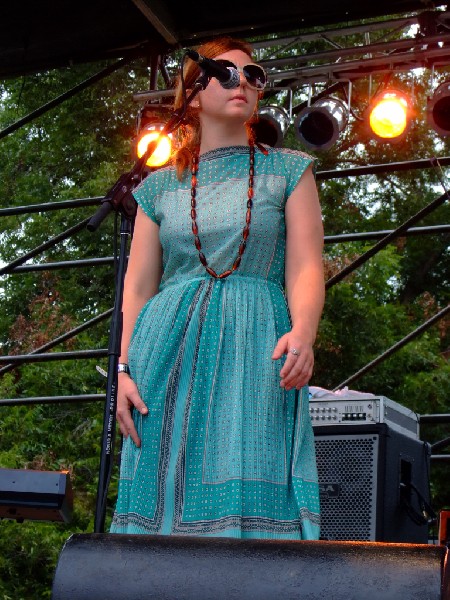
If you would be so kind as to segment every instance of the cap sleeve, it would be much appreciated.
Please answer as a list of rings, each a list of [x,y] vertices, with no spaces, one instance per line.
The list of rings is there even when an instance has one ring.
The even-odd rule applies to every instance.
[[[316,159],[308,154],[298,151],[291,150],[284,154],[284,164],[286,180],[286,196],[289,197],[308,167],[312,166],[314,177],[316,172]]]
[[[154,178],[149,175],[133,190],[132,193],[136,201],[145,214],[153,221],[159,225],[155,213],[155,201],[156,195],[155,191]]]

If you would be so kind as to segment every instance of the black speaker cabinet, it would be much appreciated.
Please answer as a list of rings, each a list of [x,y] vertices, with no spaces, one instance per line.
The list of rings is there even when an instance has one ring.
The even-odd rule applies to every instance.
[[[417,543],[428,543],[428,525],[422,509],[430,502],[429,491],[430,445],[421,441],[399,433],[385,424],[367,425],[332,425],[314,427],[315,444],[319,477],[321,508],[321,538],[325,540],[350,540]]]

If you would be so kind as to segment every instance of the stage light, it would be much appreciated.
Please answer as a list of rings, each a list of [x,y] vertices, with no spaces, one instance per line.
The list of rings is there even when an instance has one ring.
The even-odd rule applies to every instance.
[[[256,141],[266,144],[273,147],[281,147],[287,130],[290,124],[290,117],[287,111],[282,107],[274,105],[267,105],[261,107],[258,111],[258,121],[252,126],[255,133]]]
[[[159,138],[159,140],[155,149],[146,162],[147,167],[156,167],[164,165],[169,160],[172,149],[172,135],[161,134],[164,124],[159,122],[149,122],[139,132],[136,142],[136,151],[138,158],[141,158],[147,150],[149,144]]]
[[[405,94],[397,90],[389,89],[376,95],[369,105],[368,118],[370,129],[375,136],[381,140],[385,141],[396,140],[402,137],[408,127],[411,109],[409,100]]]
[[[427,101],[427,119],[429,124],[436,132],[442,136],[450,135],[450,80],[439,85],[434,93],[432,98]]]
[[[294,122],[296,137],[308,148],[316,150],[327,150],[335,143],[341,133],[345,128],[348,122],[348,108],[341,100],[330,96],[315,101],[312,105],[305,108],[298,114]]]

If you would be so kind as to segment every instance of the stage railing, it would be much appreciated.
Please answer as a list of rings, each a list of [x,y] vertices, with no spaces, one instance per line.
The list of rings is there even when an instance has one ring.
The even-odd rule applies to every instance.
[[[434,200],[394,230],[388,230],[325,236],[324,240],[325,244],[333,244],[354,241],[378,240],[374,246],[332,277],[326,283],[327,289],[335,285],[400,236],[425,235],[450,232],[450,225],[445,224],[425,227],[413,227],[418,221],[444,203],[448,196],[447,192]],[[69,352],[46,352],[112,316],[111,308],[25,355],[0,356],[0,376],[24,363],[103,358],[107,356],[107,349],[97,349]],[[86,219],[49,240],[0,269],[0,276],[47,270],[74,268],[82,268],[87,266],[114,265],[115,257],[99,257],[82,260],[46,262],[28,265],[24,264],[58,243],[74,235],[84,228],[90,219]],[[408,161],[386,165],[375,165],[350,169],[317,172],[317,180],[372,174],[387,171],[432,167],[436,164],[450,164],[450,157],[444,157],[437,160]],[[336,390],[354,381],[378,365],[449,313],[450,306],[447,306],[431,318],[334,388]],[[94,197],[0,209],[0,217],[13,216],[41,212],[100,205],[102,197]],[[105,394],[85,394],[74,396],[66,396],[0,399],[0,406],[43,403],[104,401]],[[421,422],[441,424],[450,422],[450,414],[443,415],[422,415]],[[440,455],[440,459],[447,460],[447,455]]]
[[[334,244],[347,242],[376,240],[375,244],[350,264],[326,281],[326,289],[330,288],[338,283],[399,237],[417,235],[448,234],[450,225],[443,225],[420,227],[415,226],[423,217],[431,213],[449,198],[446,191],[394,230],[376,231],[328,236],[324,238],[325,244]],[[20,365],[31,363],[64,360],[90,360],[108,357],[108,352],[106,348],[61,352],[49,351],[112,316],[113,308],[99,314],[25,355],[0,356],[0,377]],[[116,261],[116,257],[99,257],[83,260],[61,261],[25,264],[28,260],[35,258],[57,244],[75,235],[87,226],[89,219],[85,219],[6,265],[0,269],[0,275],[19,276],[23,273],[108,265],[114,268]],[[337,386],[334,390],[341,389],[378,365],[448,314],[450,307],[447,306],[406,336]],[[106,403],[108,394],[86,393],[77,395],[41,396],[22,398],[8,398],[0,399],[0,407],[41,404],[98,402]],[[15,216],[48,211],[60,210],[99,205],[103,198],[83,198],[66,201],[0,209],[0,216]],[[317,180],[352,176],[380,172],[382,167],[392,170],[402,170],[407,165],[411,168],[421,168],[434,166],[433,161],[415,161],[414,165],[410,162],[391,165],[376,165],[369,167],[323,172],[317,173]],[[433,462],[450,462],[450,454],[437,454],[450,444],[450,438],[432,444],[430,457]],[[450,413],[438,415],[419,415],[419,423],[424,424],[439,425],[450,422]],[[439,159],[442,164],[450,164],[450,158]]]

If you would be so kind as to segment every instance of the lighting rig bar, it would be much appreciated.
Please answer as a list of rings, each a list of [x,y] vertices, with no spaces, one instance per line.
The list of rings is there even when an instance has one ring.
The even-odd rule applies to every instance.
[[[415,17],[380,22],[362,25],[258,42],[252,43],[258,55],[258,61],[267,70],[269,83],[267,90],[281,85],[295,87],[312,83],[329,82],[333,80],[356,80],[375,73],[383,73],[395,71],[409,71],[416,68],[444,67],[450,65],[450,12],[437,11],[423,13]],[[323,41],[323,50],[292,55],[292,49],[302,45],[313,44]],[[342,46],[343,38],[360,34],[364,36],[366,42],[362,45]],[[398,34],[399,30],[412,30],[416,26],[417,32],[413,37],[385,40]],[[378,40],[372,43],[369,37],[375,32],[383,32],[382,41]],[[279,58],[267,58],[284,52],[289,55]]]
[[[293,36],[276,37],[252,42],[253,49],[257,52],[264,49],[276,46],[276,52],[283,50],[287,50],[300,44],[324,40],[335,47],[339,44],[330,41],[335,38],[342,38],[343,35],[350,36],[361,34],[367,34],[388,29],[396,31],[419,25],[419,15],[409,16],[409,17],[370,22],[371,23],[360,23],[354,25],[304,33]],[[438,14],[447,15],[449,14],[444,12]]]
[[[416,68],[443,67],[450,65],[450,48],[446,46],[436,48],[431,46],[439,42],[450,44],[450,39],[450,35],[436,37],[428,40],[422,40],[414,45],[398,43],[399,44],[388,44],[392,51],[373,58],[366,58],[342,62],[329,62],[321,65],[301,66],[291,69],[272,71],[273,65],[266,61],[259,62],[268,72],[268,91],[273,87],[285,86],[286,87],[299,86],[312,83],[325,83],[335,80],[356,80],[376,73],[381,74],[396,71],[409,71]],[[338,61],[344,53],[345,49],[320,53],[322,59],[326,53],[328,59]],[[299,61],[313,63],[319,54],[299,56]],[[367,54],[373,54],[376,46],[363,46],[361,52]],[[293,59],[279,59],[276,67],[292,64]],[[355,49],[351,49],[354,54]]]

